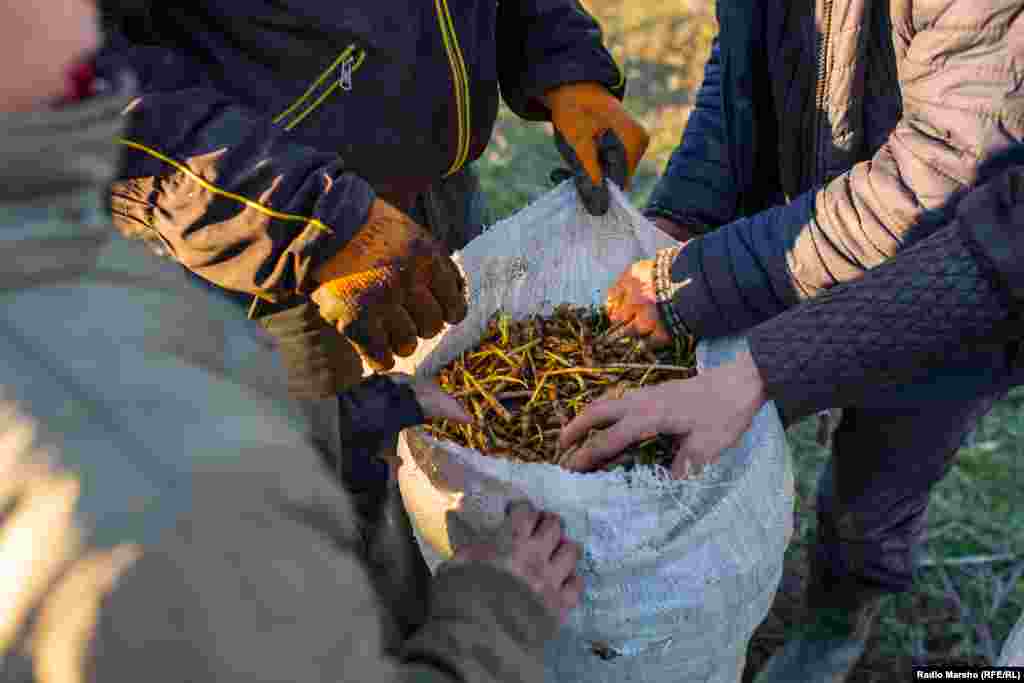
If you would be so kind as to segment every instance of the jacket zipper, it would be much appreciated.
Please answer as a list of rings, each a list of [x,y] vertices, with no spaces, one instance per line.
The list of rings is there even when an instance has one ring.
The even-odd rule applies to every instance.
[[[470,94],[467,71],[451,16],[448,9],[447,0],[434,0],[442,39],[449,61],[452,77],[454,95],[457,112],[457,145],[454,159],[443,177],[449,177],[462,168],[466,162],[469,153],[471,117]]]
[[[818,185],[825,181],[821,153],[822,123],[823,119],[827,114],[825,110],[827,91],[828,69],[828,50],[833,0],[823,0],[823,7],[824,13],[821,32],[818,44],[818,67],[816,84],[814,134],[814,166],[812,180],[812,185]]]
[[[273,124],[282,124],[289,116],[293,116],[290,122],[284,125],[285,130],[292,130],[315,110],[338,89],[348,91],[352,89],[352,75],[365,61],[366,54],[365,50],[358,50],[354,43],[346,48],[319,76],[296,101],[273,119]],[[331,83],[311,104],[299,111],[302,106],[326,81]],[[330,77],[340,68],[340,78],[329,82]]]

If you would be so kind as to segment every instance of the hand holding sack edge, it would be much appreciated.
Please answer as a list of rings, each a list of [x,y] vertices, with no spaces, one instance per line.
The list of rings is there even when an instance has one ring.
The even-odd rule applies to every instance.
[[[569,165],[582,203],[591,215],[600,216],[607,212],[609,204],[608,190],[604,183],[606,176],[624,190],[628,189],[630,181],[649,144],[649,136],[644,128],[603,85],[595,82],[579,82],[559,86],[546,92],[543,99],[551,111],[551,120],[555,130],[555,143],[560,153]],[[552,175],[552,179],[559,182],[569,175],[567,171],[557,170]]]
[[[566,536],[563,521],[559,515],[538,509],[525,498],[507,503],[505,519],[491,536],[458,548],[446,565],[450,567],[473,562],[482,562],[514,576],[525,584],[544,606],[546,612],[561,625],[565,625],[569,613],[579,605],[585,584],[576,569],[583,552],[582,546]]]
[[[314,276],[321,284],[311,295],[323,318],[335,325],[353,344],[374,370],[387,370],[394,366],[394,356],[407,357],[414,353],[418,343],[417,338],[428,339],[438,334],[446,323],[455,324],[464,320],[468,309],[465,283],[456,266],[436,239],[407,215],[380,199],[374,199],[366,222],[347,245],[318,269]]]

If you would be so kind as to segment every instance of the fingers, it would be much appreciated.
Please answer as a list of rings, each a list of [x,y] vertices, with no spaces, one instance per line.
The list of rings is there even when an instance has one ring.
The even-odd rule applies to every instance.
[[[566,612],[571,610],[578,606],[584,587],[584,580],[576,573],[570,575],[562,585],[559,593],[559,597],[562,607]]]
[[[620,420],[625,413],[625,406],[621,400],[605,400],[595,402],[589,406],[579,415],[572,420],[562,429],[558,442],[560,448],[565,449],[573,445],[585,436],[591,429],[603,427]]]
[[[387,374],[397,383],[410,385],[425,417],[429,419],[444,419],[466,424],[473,424],[473,418],[457,400],[448,394],[433,380],[425,378],[416,378],[398,373]]]
[[[621,306],[617,302],[610,307],[606,306],[610,320],[619,326],[605,337],[605,343],[614,343],[624,338],[644,339],[648,347],[653,350],[667,347],[673,343],[673,339],[662,322],[656,307],[648,305],[637,306],[633,305]]]
[[[390,347],[393,353],[398,356],[404,358],[411,356],[415,352],[418,343],[417,336],[417,326],[407,310],[401,306],[395,306],[391,315],[386,322]]]
[[[602,181],[596,147],[589,145],[580,140],[568,140],[561,131],[556,127],[554,135],[556,147],[561,155],[568,163],[572,170],[578,184],[582,181],[590,181],[584,188],[590,191],[600,185]]]
[[[444,321],[454,325],[465,319],[468,309],[465,282],[454,263],[447,256],[436,258],[433,270],[430,288],[433,295],[440,307]]]
[[[562,536],[562,526],[560,518],[555,514],[548,512],[541,512],[541,520],[534,534],[534,540],[541,544],[541,550],[545,558],[550,558],[555,551],[559,543]]]
[[[390,370],[394,365],[394,359],[390,349],[389,335],[385,330],[382,317],[364,315],[338,330],[347,337],[375,371]]]
[[[619,108],[617,115],[613,116],[610,124],[623,148],[627,166],[627,184],[642,159],[649,145],[650,137],[646,129],[628,113],[625,109]]]
[[[540,520],[540,512],[527,500],[521,500],[508,504],[507,509],[507,516],[504,525],[516,540],[528,537],[533,534]]]
[[[678,479],[685,479],[699,475],[703,470],[705,466],[717,460],[725,449],[735,445],[740,439],[741,435],[732,438],[723,434],[703,434],[694,431],[680,437],[672,467],[672,477]]]
[[[639,424],[630,420],[622,420],[607,430],[597,433],[580,448],[569,463],[569,469],[580,472],[589,472],[602,468],[631,445],[649,438],[656,436],[656,432],[646,429]]]
[[[551,563],[556,575],[567,578],[574,574],[579,560],[581,556],[581,547],[576,543],[563,536],[560,541],[551,557]]]
[[[409,304],[406,308],[415,323],[418,337],[422,339],[429,339],[437,335],[443,329],[444,317],[441,307],[430,291],[424,286],[419,286],[412,290],[408,298]]]
[[[614,130],[609,129],[600,135],[597,141],[597,153],[604,176],[612,181],[620,188],[627,189],[630,173],[625,147]]]
[[[432,398],[430,408],[430,418],[444,419],[464,424],[474,424],[474,419],[462,405],[454,398],[444,392],[438,387],[436,387],[436,392],[432,392]]]
[[[602,177],[596,147],[593,140],[574,140],[570,143],[556,127],[555,134],[555,143],[560,153],[573,169],[576,188],[582,204],[591,215],[602,216],[607,212],[610,199]]]

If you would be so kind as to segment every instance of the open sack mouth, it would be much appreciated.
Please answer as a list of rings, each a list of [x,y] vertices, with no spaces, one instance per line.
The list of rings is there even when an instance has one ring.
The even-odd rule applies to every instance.
[[[614,329],[604,308],[561,305],[549,316],[536,315],[515,319],[500,310],[490,318],[480,342],[442,368],[436,378],[443,389],[458,399],[475,418],[475,425],[462,425],[443,420],[434,421],[425,428],[435,437],[493,456],[523,462],[567,465],[577,447],[562,450],[557,441],[562,428],[594,401],[606,397],[620,398],[628,390],[696,375],[695,345],[692,339],[680,340],[672,347],[654,352],[642,340],[612,339]],[[673,457],[673,438],[657,434],[633,447],[612,462],[607,469],[658,464],[669,467]],[[591,430],[590,439],[599,430]]]

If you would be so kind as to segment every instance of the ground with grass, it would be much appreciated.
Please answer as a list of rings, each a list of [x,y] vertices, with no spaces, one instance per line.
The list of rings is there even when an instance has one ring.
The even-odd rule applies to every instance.
[[[984,420],[970,447],[962,450],[954,468],[933,494],[923,564],[912,592],[890,599],[883,609],[867,652],[851,680],[855,683],[909,680],[909,668],[916,663],[992,663],[1024,606],[1024,505],[1021,494],[1024,474],[1024,390],[1013,392]],[[653,137],[648,152],[637,173],[631,199],[642,207],[681,135],[715,30],[713,7],[707,2],[647,0],[591,0],[583,3],[602,22],[610,47],[631,80],[625,106],[643,121]],[[787,572],[771,612],[752,640],[744,681],[748,681],[785,637],[785,631],[798,613],[807,554],[815,537],[814,494],[818,474],[828,452],[815,443],[816,423],[807,421],[789,430],[797,478],[796,533],[786,559]],[[549,174],[560,162],[547,124],[526,124],[503,109],[491,145],[480,166],[482,184],[490,202],[491,222],[509,215],[550,188]]]

